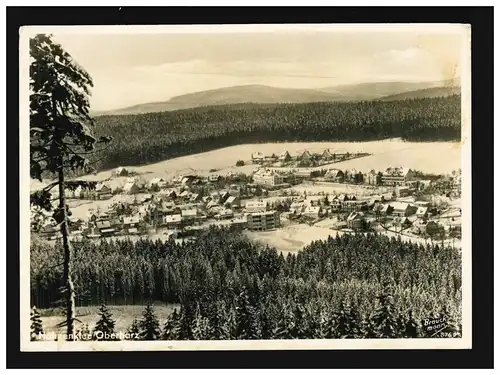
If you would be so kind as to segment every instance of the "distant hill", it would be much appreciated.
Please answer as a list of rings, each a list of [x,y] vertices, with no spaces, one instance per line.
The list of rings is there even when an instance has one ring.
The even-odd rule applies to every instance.
[[[125,108],[108,111],[93,112],[93,115],[119,115],[171,111],[206,106],[249,103],[259,104],[292,103],[328,102],[337,101],[358,101],[380,99],[387,96],[430,88],[447,86],[451,84],[447,82],[375,82],[328,87],[317,89],[300,89],[280,88],[263,85],[249,85],[228,87],[192,93],[174,97],[167,101],[140,104]]]
[[[444,82],[374,82],[372,83],[364,83],[352,85],[344,85],[322,88],[321,91],[337,95],[345,100],[370,100],[379,99],[387,96],[424,89],[448,85]]]
[[[159,112],[193,108],[195,107],[247,103],[263,104],[270,103],[290,103],[321,102],[337,100],[337,95],[312,89],[297,89],[279,88],[262,85],[246,85],[240,86],[228,87],[198,92],[177,96],[167,101],[141,104],[121,109],[98,113],[95,115],[100,115],[104,114],[109,115],[134,114],[153,112]]]
[[[434,88],[429,88],[412,91],[401,93],[394,95],[390,95],[379,99],[384,101],[399,100],[411,99],[424,98],[441,97],[445,97],[453,95],[458,95],[462,92],[460,87],[432,87]]]

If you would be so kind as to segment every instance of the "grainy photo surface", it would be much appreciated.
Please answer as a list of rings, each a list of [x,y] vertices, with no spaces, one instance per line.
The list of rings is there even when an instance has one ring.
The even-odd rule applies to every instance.
[[[470,28],[465,25],[324,25],[302,25],[25,27],[20,31],[21,154],[21,300],[22,350],[39,351],[101,350],[395,348],[469,348],[471,340],[470,84]]]

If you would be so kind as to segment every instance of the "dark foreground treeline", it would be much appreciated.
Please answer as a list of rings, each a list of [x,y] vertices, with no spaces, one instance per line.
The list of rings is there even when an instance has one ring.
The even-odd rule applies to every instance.
[[[105,169],[125,165],[138,165],[161,161],[167,159],[245,143],[332,141],[369,141],[397,137],[410,141],[459,141],[461,132],[461,100],[459,94],[450,97],[411,99],[386,102],[378,101],[356,102],[331,102],[296,104],[236,105],[228,105],[133,115],[100,116],[96,118],[96,132],[100,135],[111,135],[115,138],[109,148],[98,158],[103,158],[98,166]]]
[[[347,235],[313,243],[297,254],[282,255],[270,248],[259,250],[257,246],[238,233],[213,229],[192,243],[181,244],[146,241],[113,241],[96,244],[75,244],[73,265],[78,299],[78,304],[141,304],[151,300],[159,300],[168,303],[180,303],[181,309],[171,316],[167,324],[172,339],[221,338],[281,338],[292,337],[313,338],[338,336],[361,337],[380,336],[386,328],[380,328],[383,322],[392,327],[384,337],[403,337],[412,325],[418,331],[422,319],[436,317],[444,311],[452,322],[461,322],[461,255],[453,248],[407,243],[380,235]],[[60,248],[34,243],[31,252],[31,302],[38,307],[52,307],[58,301],[61,271],[59,266]],[[345,332],[337,326],[345,320],[349,322]]]

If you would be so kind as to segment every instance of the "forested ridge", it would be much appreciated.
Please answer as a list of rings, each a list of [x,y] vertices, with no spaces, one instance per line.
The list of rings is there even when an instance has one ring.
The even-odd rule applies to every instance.
[[[167,159],[245,143],[331,141],[368,141],[398,137],[410,141],[460,141],[461,123],[461,103],[460,94],[447,97],[410,99],[393,101],[337,102],[325,102],[298,104],[239,104],[197,108],[167,112],[159,112],[134,115],[96,116],[96,135],[113,134],[114,140],[101,157],[99,167],[103,169],[113,168],[122,165],[138,165],[156,162]]]
[[[192,242],[183,244],[146,240],[131,241],[122,240],[74,244],[74,259],[73,264],[78,304],[142,304],[152,300],[181,304],[180,312],[176,310],[166,323],[167,339],[234,338],[242,339],[261,338],[393,337],[416,337],[417,333],[408,329],[417,329],[422,319],[435,317],[444,312],[459,328],[461,319],[461,256],[457,250],[437,245],[421,245],[379,235],[346,235],[312,243],[297,254],[282,255],[273,248],[261,248],[236,231],[213,229]],[[59,247],[35,242],[31,250],[31,304],[42,308],[57,304],[62,270],[58,267],[61,251]]]

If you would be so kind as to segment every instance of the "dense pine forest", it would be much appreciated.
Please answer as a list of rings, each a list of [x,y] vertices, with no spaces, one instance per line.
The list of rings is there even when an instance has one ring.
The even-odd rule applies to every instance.
[[[150,300],[181,304],[159,329],[151,305],[146,314],[153,327],[146,337],[170,339],[239,339],[395,337],[421,337],[427,335],[421,325],[421,320],[446,315],[455,332],[461,332],[461,255],[457,250],[437,245],[421,245],[379,235],[345,235],[314,242],[296,254],[283,255],[273,248],[261,248],[236,231],[212,229],[192,242],[182,244],[147,240],[130,241],[120,240],[97,243],[75,243],[73,263],[78,305],[113,304],[148,304]],[[58,303],[62,269],[59,265],[62,254],[59,246],[34,241],[31,251],[31,304],[43,308],[52,307]]]
[[[460,141],[461,123],[461,100],[459,94],[450,97],[411,99],[385,102],[381,101],[349,102],[329,102],[298,104],[244,104],[228,105],[134,115],[102,116],[96,117],[96,132],[100,135],[113,135],[114,140],[102,157],[99,167],[105,169],[125,165],[138,165],[156,162],[175,157],[246,143],[329,141],[370,141],[398,137],[410,141]]]

